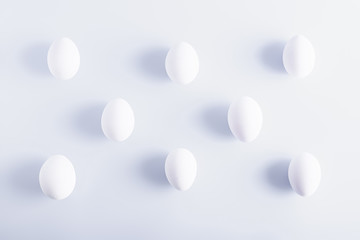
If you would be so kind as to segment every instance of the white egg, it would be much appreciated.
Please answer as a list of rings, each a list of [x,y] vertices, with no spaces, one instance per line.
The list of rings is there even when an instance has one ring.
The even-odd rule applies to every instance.
[[[293,159],[289,165],[288,174],[289,181],[292,187],[295,192],[302,196],[309,196],[313,194],[317,189],[320,183],[321,179],[321,170],[320,165],[318,161],[312,154],[308,153],[302,153],[301,155]]]
[[[52,74],[57,78],[61,80],[67,80],[73,78],[78,71],[80,64],[80,55],[77,47],[71,39],[63,37],[53,42],[48,51],[47,60],[49,69]]]
[[[285,68],[288,73],[302,79],[311,73],[315,65],[315,52],[313,47],[310,41],[305,37],[301,35],[296,35],[288,41],[283,51],[283,63]]]
[[[166,71],[170,79],[175,82],[185,85],[191,82],[195,79],[198,74],[199,70],[199,61],[198,56],[195,50],[189,43],[185,42],[181,42],[170,49],[166,57],[165,64]]]
[[[49,158],[42,166],[40,170],[39,177],[39,182],[43,193],[49,197],[57,200],[61,200],[66,198],[73,192],[76,182],[76,176],[74,168],[71,162],[65,156],[59,155],[54,155]]]
[[[230,105],[228,112],[228,121],[229,127],[234,136],[240,140],[244,142],[250,142],[256,139],[260,132],[262,127],[263,121],[263,116],[262,111],[258,103],[253,99],[249,97],[245,96],[236,101]]]
[[[109,102],[104,109],[101,120],[102,129],[106,137],[113,140],[118,141],[123,141],[127,139],[132,133],[134,129],[135,120],[133,111],[131,107],[128,102],[121,98],[117,98]]]
[[[192,185],[196,177],[197,173],[197,163],[195,158],[192,153],[188,150],[183,148],[178,148],[169,153],[166,159],[165,166],[165,170],[166,176],[170,184],[180,191],[185,191],[189,189]]]

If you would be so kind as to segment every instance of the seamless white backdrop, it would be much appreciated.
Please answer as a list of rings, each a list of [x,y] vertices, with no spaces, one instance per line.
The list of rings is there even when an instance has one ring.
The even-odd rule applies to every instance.
[[[218,1],[189,0],[177,1],[156,0],[88,1],[61,0],[4,1],[0,5],[0,113],[0,239],[276,239],[359,239],[360,196],[358,187],[360,150],[358,146],[360,130],[359,90],[360,37],[358,24],[360,20],[360,4],[357,0],[331,1],[292,0]],[[52,154],[64,154],[73,162],[77,175],[77,185],[72,195],[64,201],[54,201],[42,195],[38,182],[38,174],[41,164]],[[255,143],[245,144],[235,140],[228,129],[226,119],[227,108],[232,101],[243,95],[251,96],[259,102],[264,112],[264,128]],[[316,194],[309,198],[298,197],[290,188],[286,176],[288,163],[293,156],[304,151],[311,152],[320,160],[324,177]],[[164,68],[165,54],[171,46],[182,40],[190,42],[198,52],[200,60],[200,74],[190,86],[175,85],[167,78]],[[102,110],[108,101],[121,96],[132,105],[136,120],[134,133],[126,142],[118,143],[107,140],[101,131],[100,122]],[[295,34],[304,34],[314,45],[317,57],[316,67],[310,76],[301,81],[285,74],[281,61],[281,52],[285,42]],[[52,41],[63,36],[70,37],[78,46],[81,56],[81,67],[75,78],[69,81],[60,81],[51,76],[46,65],[47,49]],[[192,151],[198,161],[198,176],[192,188],[186,192],[178,192],[167,183],[163,168],[167,152],[178,147],[185,147]]]

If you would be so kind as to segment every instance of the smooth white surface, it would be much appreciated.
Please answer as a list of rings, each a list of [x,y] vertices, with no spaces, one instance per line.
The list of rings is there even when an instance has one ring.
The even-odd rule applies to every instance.
[[[312,71],[315,65],[315,60],[316,58],[314,49],[311,43],[305,36],[301,35],[296,35],[289,40],[284,48],[283,53],[283,63],[286,70],[289,74],[299,78],[304,78],[309,75]]]
[[[176,188],[177,190],[184,191],[188,190],[193,184],[197,174],[197,163],[195,158],[192,153],[188,150],[183,148],[179,148],[174,150],[169,153],[166,159],[165,166],[165,173],[168,180],[170,184]]]
[[[101,124],[103,132],[104,132],[105,136],[112,140],[118,141],[122,141],[126,140],[130,136],[134,129],[135,122],[134,113],[131,107],[127,101],[121,98],[116,99],[112,100],[108,103],[104,109],[101,120]]]
[[[199,61],[198,56],[195,50],[189,43],[185,42],[180,42],[171,48],[167,54],[165,61],[165,67],[168,75],[171,80],[177,83],[183,84],[184,85],[188,84],[194,80],[198,74],[199,70]]]
[[[57,78],[61,80],[66,80],[70,79],[74,77],[78,71],[80,66],[80,55],[77,47],[73,41],[69,38],[63,37],[53,42],[49,48],[47,57],[48,65],[50,72]]]
[[[263,116],[262,111],[258,103],[254,99],[250,97],[244,96],[232,103],[229,108],[228,115],[228,121],[229,127],[235,137],[244,142],[250,142],[255,140],[259,134],[261,130],[263,122]]]
[[[61,200],[67,198],[73,191],[75,187],[76,181],[76,176],[74,168],[72,164],[69,159],[62,155],[54,155],[47,159],[47,160],[42,166],[40,170],[39,176],[39,180],[40,186],[44,194],[51,198],[57,200]]]
[[[312,154],[308,153],[302,153],[302,154],[293,159],[290,163],[288,173],[289,181],[291,185],[295,192],[302,196],[310,196],[314,194],[320,184],[321,178],[321,169],[320,165],[318,161]]]
[[[70,239],[78,240],[119,239],[196,240],[200,239],[303,240],[356,240],[360,239],[359,144],[360,34],[358,30],[360,19],[360,1],[266,0],[242,1],[235,0],[207,1],[131,0],[115,1],[43,0],[23,1],[2,1],[0,9],[0,86],[0,147],[0,186],[1,192],[0,239]],[[75,192],[64,201],[54,201],[44,196],[39,186],[38,175],[43,160],[55,153],[61,153],[68,157],[76,168],[77,182]],[[264,123],[260,136],[252,143],[242,144],[232,136],[227,123],[227,111],[232,101],[240,96],[250,96],[260,103],[264,114]],[[187,86],[172,84],[163,68],[167,50],[179,40],[185,40],[195,46],[201,61],[201,68],[197,79]],[[308,198],[299,197],[291,188],[286,175],[290,160],[303,150],[310,152],[321,161],[322,180],[316,194]],[[287,40],[299,32],[308,37],[318,52],[316,66],[308,77],[298,81],[285,72],[282,62],[282,50]],[[136,114],[136,127],[130,138],[120,143],[107,140],[101,129],[101,116],[106,103],[119,96],[127,100]],[[56,81],[49,72],[46,61],[48,47],[53,40],[68,35],[77,45],[81,54],[81,68],[72,81]],[[180,146],[191,149],[198,162],[197,180],[189,191],[179,193],[170,186],[164,173],[164,164],[168,152]]]

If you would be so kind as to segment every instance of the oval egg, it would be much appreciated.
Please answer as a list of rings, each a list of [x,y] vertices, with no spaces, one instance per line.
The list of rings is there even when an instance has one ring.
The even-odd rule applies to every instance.
[[[73,192],[76,182],[76,176],[74,168],[71,162],[65,156],[61,155],[56,155],[50,157],[42,166],[40,170],[39,176],[39,180],[40,186],[44,194],[51,198],[57,200],[61,200],[66,198]]]
[[[229,127],[234,136],[240,140],[244,142],[250,142],[256,139],[260,132],[262,127],[263,121],[263,116],[262,111],[258,103],[254,99],[245,96],[236,101],[230,105],[228,112],[228,121]]]
[[[293,159],[290,163],[288,171],[288,176],[290,184],[294,191],[298,194],[302,196],[309,196],[313,194],[319,186],[321,179],[321,170],[320,165],[318,161],[312,154],[308,153],[302,153],[301,155]]]
[[[198,74],[199,70],[199,61],[198,56],[195,50],[189,43],[185,42],[181,42],[170,49],[166,56],[165,65],[166,71],[170,79],[175,82],[185,85],[191,82],[195,79]]]
[[[128,102],[121,98],[118,98],[111,101],[106,105],[102,114],[101,123],[103,132],[106,137],[113,140],[118,141],[123,141],[127,139],[132,133],[134,129],[135,120],[133,111],[131,107]]]
[[[165,173],[168,180],[170,184],[178,190],[185,191],[189,189],[192,185],[196,177],[197,173],[197,163],[195,158],[192,153],[188,150],[183,148],[178,148],[169,153],[166,159],[165,166]]]
[[[311,43],[307,38],[302,35],[297,35],[290,39],[284,48],[283,53],[283,64],[287,72],[292,75],[299,78],[303,78],[311,73],[315,65],[315,52],[313,47]]]
[[[55,78],[62,80],[67,80],[73,78],[79,69],[80,63],[80,55],[77,47],[74,42],[70,39],[65,37],[57,40],[52,43],[48,51],[47,60],[48,66],[50,71]]]

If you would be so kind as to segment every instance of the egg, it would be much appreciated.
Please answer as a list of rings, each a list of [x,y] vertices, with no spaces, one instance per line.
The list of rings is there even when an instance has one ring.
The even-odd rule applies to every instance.
[[[48,51],[47,60],[48,66],[50,71],[55,78],[62,80],[67,80],[73,78],[79,70],[80,62],[80,55],[77,47],[73,41],[69,38],[63,37],[53,42],[50,47]]]
[[[169,153],[166,159],[165,166],[165,173],[168,180],[171,185],[178,190],[185,191],[189,189],[193,184],[197,174],[197,163],[195,158],[192,153],[188,150],[183,148],[179,148],[174,150]]]
[[[314,49],[311,43],[305,36],[301,35],[296,35],[288,41],[283,51],[283,64],[286,70],[289,74],[294,76],[298,78],[303,78],[309,75],[312,71],[315,65],[315,54]]]
[[[40,186],[44,194],[51,198],[57,200],[61,200],[66,198],[73,192],[76,182],[76,176],[74,168],[72,164],[69,159],[62,155],[54,155],[47,159],[47,160],[42,166],[40,170],[39,176],[39,180]]]
[[[288,171],[288,176],[290,184],[294,191],[301,196],[309,196],[313,194],[317,189],[320,183],[321,179],[321,170],[320,165],[318,161],[312,154],[308,153],[303,153],[292,160],[290,163]]]
[[[195,50],[189,43],[185,42],[181,42],[171,48],[167,54],[165,64],[166,71],[170,79],[175,82],[183,85],[188,84],[194,80],[198,74],[199,70],[199,61],[198,56]]]
[[[230,105],[228,112],[228,124],[231,131],[235,137],[244,142],[250,142],[256,139],[260,132],[262,127],[263,121],[263,116],[262,111],[258,103],[254,99],[250,97],[244,96]]]
[[[135,120],[133,111],[131,107],[128,102],[121,98],[117,98],[109,102],[105,107],[102,114],[101,123],[102,129],[105,136],[110,139],[116,141],[123,141],[127,139],[132,133],[134,129]]]

